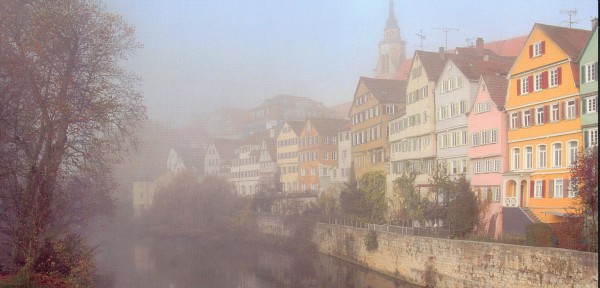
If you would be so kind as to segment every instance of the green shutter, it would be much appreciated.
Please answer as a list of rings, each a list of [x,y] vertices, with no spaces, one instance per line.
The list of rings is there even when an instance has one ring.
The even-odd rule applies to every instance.
[[[581,68],[580,82],[581,84],[585,83],[585,78],[586,66],[584,65],[582,65]]]
[[[587,113],[587,103],[586,99],[582,99],[581,102],[582,100],[582,106],[581,104],[582,110],[582,115]]]
[[[584,149],[588,149],[586,148],[589,146],[589,142],[588,138],[589,140],[588,133],[589,135],[589,130],[584,130],[583,134],[584,142]]]

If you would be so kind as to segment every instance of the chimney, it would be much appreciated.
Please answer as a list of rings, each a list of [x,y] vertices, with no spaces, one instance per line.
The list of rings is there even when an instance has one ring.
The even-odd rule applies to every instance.
[[[439,47],[439,54],[441,59],[443,59],[445,58],[444,55],[445,57],[444,53],[445,55],[444,47]]]
[[[592,26],[592,31],[596,28],[598,24],[597,21],[598,23],[598,18],[596,17],[591,20]]]
[[[483,56],[484,48],[484,42],[483,38],[477,38],[476,43],[476,47],[477,55],[479,56]]]

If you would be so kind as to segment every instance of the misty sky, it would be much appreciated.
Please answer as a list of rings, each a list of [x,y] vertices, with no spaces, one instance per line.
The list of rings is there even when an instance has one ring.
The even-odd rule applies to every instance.
[[[223,1],[199,0],[106,0],[109,10],[123,15],[127,22],[136,28],[137,39],[145,46],[127,64],[142,80],[140,90],[145,95],[149,118],[167,121],[174,125],[181,125],[221,106],[249,108],[276,94],[288,94],[310,97],[329,106],[351,101],[359,76],[373,77],[377,59],[378,43],[382,38],[388,11],[389,0],[305,0],[301,1],[259,0],[250,1],[238,0]],[[553,25],[568,26],[568,15],[561,14],[561,10],[577,10],[574,28],[591,29],[590,19],[597,16],[598,4],[596,0],[458,1],[395,1],[394,8],[403,39],[407,42],[407,59],[420,44],[417,34],[421,31],[426,37],[423,43],[424,50],[435,51],[445,44],[444,32],[433,28],[456,28],[460,30],[448,32],[448,49],[467,45],[467,38],[483,37],[486,42],[527,35],[535,22]]]

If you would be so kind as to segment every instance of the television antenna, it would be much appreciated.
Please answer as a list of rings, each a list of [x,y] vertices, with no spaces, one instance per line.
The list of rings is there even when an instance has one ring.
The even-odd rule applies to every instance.
[[[422,33],[422,29],[421,28],[420,33],[415,34],[420,38],[420,45],[417,47],[420,47],[420,50],[423,50],[423,40],[427,37]]]
[[[573,20],[573,17],[577,14],[577,10],[575,9],[569,10],[563,9],[565,10],[560,10],[560,14],[566,14],[569,16],[568,25],[569,23],[569,28],[572,28],[572,24],[576,24],[579,19]],[[563,21],[566,22],[568,21]]]
[[[449,28],[446,27],[442,28],[432,28],[438,30],[443,30],[445,34],[445,50],[447,51],[447,39],[448,32],[454,31],[458,31],[460,29],[456,28]]]

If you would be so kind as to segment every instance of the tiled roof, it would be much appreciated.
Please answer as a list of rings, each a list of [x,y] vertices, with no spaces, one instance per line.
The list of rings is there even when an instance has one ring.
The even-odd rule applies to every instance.
[[[299,136],[301,132],[304,125],[304,121],[286,121],[291,129]]]
[[[485,82],[486,86],[492,100],[500,110],[504,107],[505,102],[508,83],[507,77],[496,75],[490,74],[486,74],[481,76]]]
[[[454,54],[444,53],[444,58],[442,58],[439,52],[431,52],[418,50],[414,52],[418,55],[418,56],[422,64],[423,70],[424,68],[429,79],[432,80],[437,81],[442,72],[446,62],[446,60]]]
[[[546,25],[544,24],[536,23],[533,27],[537,27],[541,30],[550,38],[570,57],[572,61],[577,61],[581,52],[586,44],[591,32],[587,30],[575,29],[563,27]]]
[[[312,127],[318,131],[320,136],[336,136],[337,132],[341,131],[341,128],[345,127],[351,121],[344,119],[339,119],[317,118],[310,119]]]
[[[235,156],[235,149],[242,143],[238,140],[234,139],[218,138],[216,138],[211,140],[216,150],[218,151],[219,155],[222,159],[229,160],[233,159]]]
[[[408,59],[405,59],[398,67],[394,76],[395,81],[396,80],[408,80],[410,74],[412,63],[412,58]]]
[[[527,35],[523,35],[525,36],[521,36],[502,40],[494,41],[488,43],[484,43],[484,48],[488,49],[492,51],[496,54],[501,56],[505,56],[514,57],[518,56],[522,49],[527,39]]]
[[[467,58],[460,57],[456,57],[451,60],[461,71],[468,79],[473,80],[478,80],[481,75],[491,74],[494,75],[506,75],[510,69],[514,61],[514,57],[510,62],[507,58],[506,61],[478,60],[474,60]]]
[[[405,97],[407,81],[383,79],[377,79],[373,78],[361,77],[359,82],[363,82],[367,86],[368,90],[372,93],[375,98],[382,102],[405,103]]]

